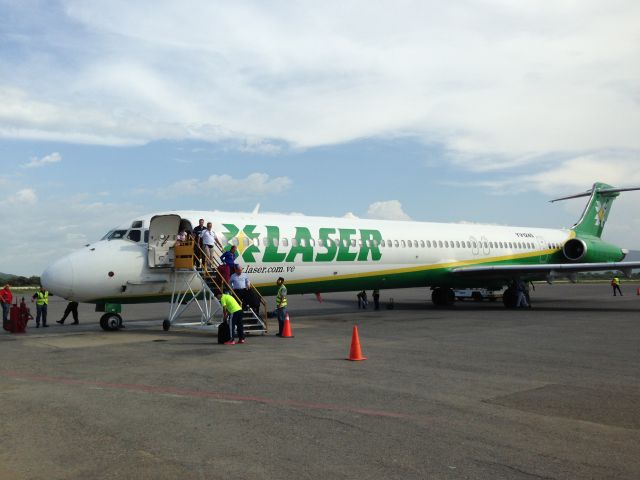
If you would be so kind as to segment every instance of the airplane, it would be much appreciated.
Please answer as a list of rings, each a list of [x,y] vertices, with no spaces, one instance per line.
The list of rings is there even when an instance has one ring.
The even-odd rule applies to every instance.
[[[194,297],[205,285],[191,269],[176,268],[177,234],[182,230],[190,230],[201,218],[213,223],[213,230],[226,248],[236,244],[239,253],[237,260],[261,295],[275,295],[277,277],[285,277],[289,294],[429,287],[434,305],[447,306],[454,302],[454,289],[469,288],[506,289],[502,297],[506,308],[516,305],[515,281],[549,281],[562,277],[575,281],[577,272],[596,271],[620,271],[629,276],[632,269],[640,268],[640,262],[622,262],[628,251],[600,239],[613,202],[620,193],[640,188],[616,188],[603,183],[596,183],[585,192],[551,201],[590,197],[581,217],[570,229],[555,229],[454,223],[442,223],[260,214],[257,207],[252,213],[229,213],[213,211],[172,211],[138,217],[110,231],[100,240],[55,261],[41,275],[42,284],[51,293],[69,300],[96,304],[96,311],[105,312],[105,306],[152,302],[186,302],[189,291]],[[116,330],[122,326],[121,308],[107,309],[101,320],[103,330]]]

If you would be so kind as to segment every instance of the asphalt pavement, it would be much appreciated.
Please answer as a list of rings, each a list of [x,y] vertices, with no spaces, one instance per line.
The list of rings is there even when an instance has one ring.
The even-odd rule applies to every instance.
[[[124,306],[125,330],[103,333],[92,305],[80,305],[80,325],[56,325],[66,303],[54,297],[50,305],[48,329],[30,327],[25,335],[0,334],[0,479],[286,479],[640,479],[640,296],[635,295],[639,285],[625,283],[625,297],[612,297],[609,285],[536,285],[532,309],[506,310],[499,303],[464,301],[451,308],[432,307],[427,289],[382,291],[382,310],[357,310],[355,292],[325,295],[321,304],[312,296],[291,296],[289,303],[294,339],[282,339],[271,335],[249,337],[246,345],[218,346],[214,333],[177,327],[163,333],[161,323],[169,311],[166,304]],[[365,362],[347,362],[353,324],[358,325]],[[394,297],[394,310],[385,308],[390,297]]]

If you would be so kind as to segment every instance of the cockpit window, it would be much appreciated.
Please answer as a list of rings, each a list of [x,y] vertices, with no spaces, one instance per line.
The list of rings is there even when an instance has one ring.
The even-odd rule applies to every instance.
[[[127,230],[114,230],[109,234],[107,239],[109,240],[120,239],[124,238],[127,232]]]
[[[134,221],[131,226],[132,229],[139,229],[143,227],[143,221]]]
[[[114,231],[115,230],[111,230],[107,232],[101,239],[102,240],[107,240]]]
[[[129,230],[121,229],[112,229],[104,235],[101,239],[102,241],[107,240],[107,241],[114,240],[126,240],[138,243],[142,241],[144,231],[144,243],[148,243],[149,234],[149,230],[133,229]]]
[[[141,230],[130,230],[126,238],[135,242],[139,242],[140,241],[142,236],[141,234]]]

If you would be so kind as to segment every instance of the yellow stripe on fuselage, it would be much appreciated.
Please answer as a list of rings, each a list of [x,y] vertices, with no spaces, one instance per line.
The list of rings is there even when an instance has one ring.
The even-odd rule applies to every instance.
[[[378,270],[368,272],[344,274],[302,279],[298,280],[288,280],[286,284],[303,284],[313,282],[317,282],[348,279],[407,273],[474,265],[526,258],[537,257],[557,253],[561,249],[548,249],[546,250],[510,255],[452,262],[424,265],[394,269]],[[259,288],[273,285],[271,283],[264,283],[260,284],[254,284],[255,287]]]

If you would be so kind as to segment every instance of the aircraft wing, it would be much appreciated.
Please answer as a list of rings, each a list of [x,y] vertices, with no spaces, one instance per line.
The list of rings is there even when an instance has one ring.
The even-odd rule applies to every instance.
[[[628,277],[633,269],[640,269],[640,262],[606,262],[602,263],[584,263],[562,264],[507,265],[493,265],[460,267],[452,269],[453,274],[461,276],[488,278],[503,278],[512,276],[531,277],[546,277],[550,279],[557,277],[570,277],[580,272],[601,271],[621,271]]]

